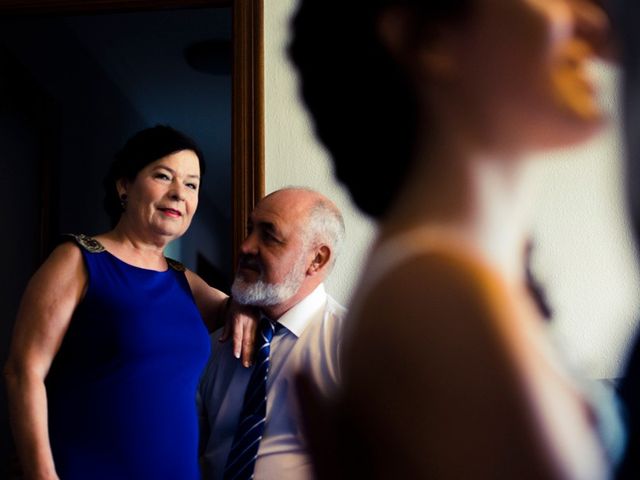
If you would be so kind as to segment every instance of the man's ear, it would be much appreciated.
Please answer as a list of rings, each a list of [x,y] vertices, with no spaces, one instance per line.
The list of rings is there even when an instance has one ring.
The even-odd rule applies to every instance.
[[[317,248],[315,252],[315,256],[312,261],[307,271],[307,275],[313,276],[323,271],[325,267],[331,259],[331,249],[326,245],[322,245]]]

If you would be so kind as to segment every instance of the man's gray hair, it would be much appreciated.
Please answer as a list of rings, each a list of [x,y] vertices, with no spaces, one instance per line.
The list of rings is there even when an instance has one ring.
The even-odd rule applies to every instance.
[[[330,273],[341,250],[345,239],[345,227],[344,220],[340,211],[333,203],[324,197],[320,196],[310,208],[303,235],[305,248],[308,248],[315,244],[322,243],[327,244],[331,250],[331,259],[326,273]],[[314,192],[312,189],[307,190]]]

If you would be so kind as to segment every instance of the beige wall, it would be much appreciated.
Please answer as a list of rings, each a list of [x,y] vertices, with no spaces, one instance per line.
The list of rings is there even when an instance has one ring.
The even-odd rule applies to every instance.
[[[587,145],[537,162],[535,176],[541,179],[533,228],[537,246],[533,265],[546,287],[555,312],[553,328],[565,352],[590,375],[597,378],[617,376],[626,346],[635,324],[635,313],[639,308],[639,282],[625,217],[621,180],[621,148],[616,121],[619,117],[615,95],[616,72],[608,68],[598,70],[606,87],[604,97],[614,121],[612,126]],[[294,74],[286,58],[285,49],[288,38],[288,22],[296,4],[296,0],[265,0],[266,192],[288,185],[304,185],[317,189],[334,199],[345,215],[348,234],[345,251],[328,283],[328,290],[341,302],[347,303],[358,275],[363,257],[374,233],[374,226],[356,212],[343,189],[335,183],[326,153],[314,138],[307,116],[298,101]]]
[[[334,181],[327,154],[315,139],[307,115],[298,101],[296,81],[285,54],[285,50],[288,39],[288,21],[296,2],[291,0],[265,0],[265,111],[266,189],[268,193],[285,186],[302,185],[316,189],[335,201],[345,217],[347,236],[344,249],[327,284],[328,291],[343,304],[347,304],[360,269],[363,256],[373,235],[374,228],[372,224],[357,213],[351,204],[347,192]]]
[[[633,334],[640,306],[640,296],[637,264],[629,226],[624,193],[624,170],[618,95],[619,72],[609,66],[595,65],[593,74],[600,79],[602,101],[610,118],[609,126],[598,136],[584,145],[544,158],[536,159],[538,188],[535,222],[533,228],[539,250],[535,263],[536,271],[548,290],[555,312],[553,327],[568,354],[590,374],[599,378],[616,376],[624,359],[628,342]]]

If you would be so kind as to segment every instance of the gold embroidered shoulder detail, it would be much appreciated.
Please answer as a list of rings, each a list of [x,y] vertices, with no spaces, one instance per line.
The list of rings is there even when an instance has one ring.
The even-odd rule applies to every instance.
[[[167,257],[165,257],[166,260],[169,267],[179,272],[183,272],[187,269],[186,268],[182,263]]]
[[[86,250],[91,253],[100,253],[106,250],[105,249],[104,246],[97,240],[89,236],[82,234],[66,234],[73,238],[77,243],[79,245]]]

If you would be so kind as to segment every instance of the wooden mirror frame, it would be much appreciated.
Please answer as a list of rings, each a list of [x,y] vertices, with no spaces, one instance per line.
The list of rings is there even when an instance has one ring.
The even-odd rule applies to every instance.
[[[91,14],[151,10],[215,7],[230,7],[232,12],[232,37],[233,59],[232,82],[232,189],[232,237],[233,265],[236,264],[239,247],[247,231],[247,219],[256,202],[264,195],[264,121],[263,0],[0,0],[0,15],[75,14]],[[46,219],[40,219],[44,229]]]

